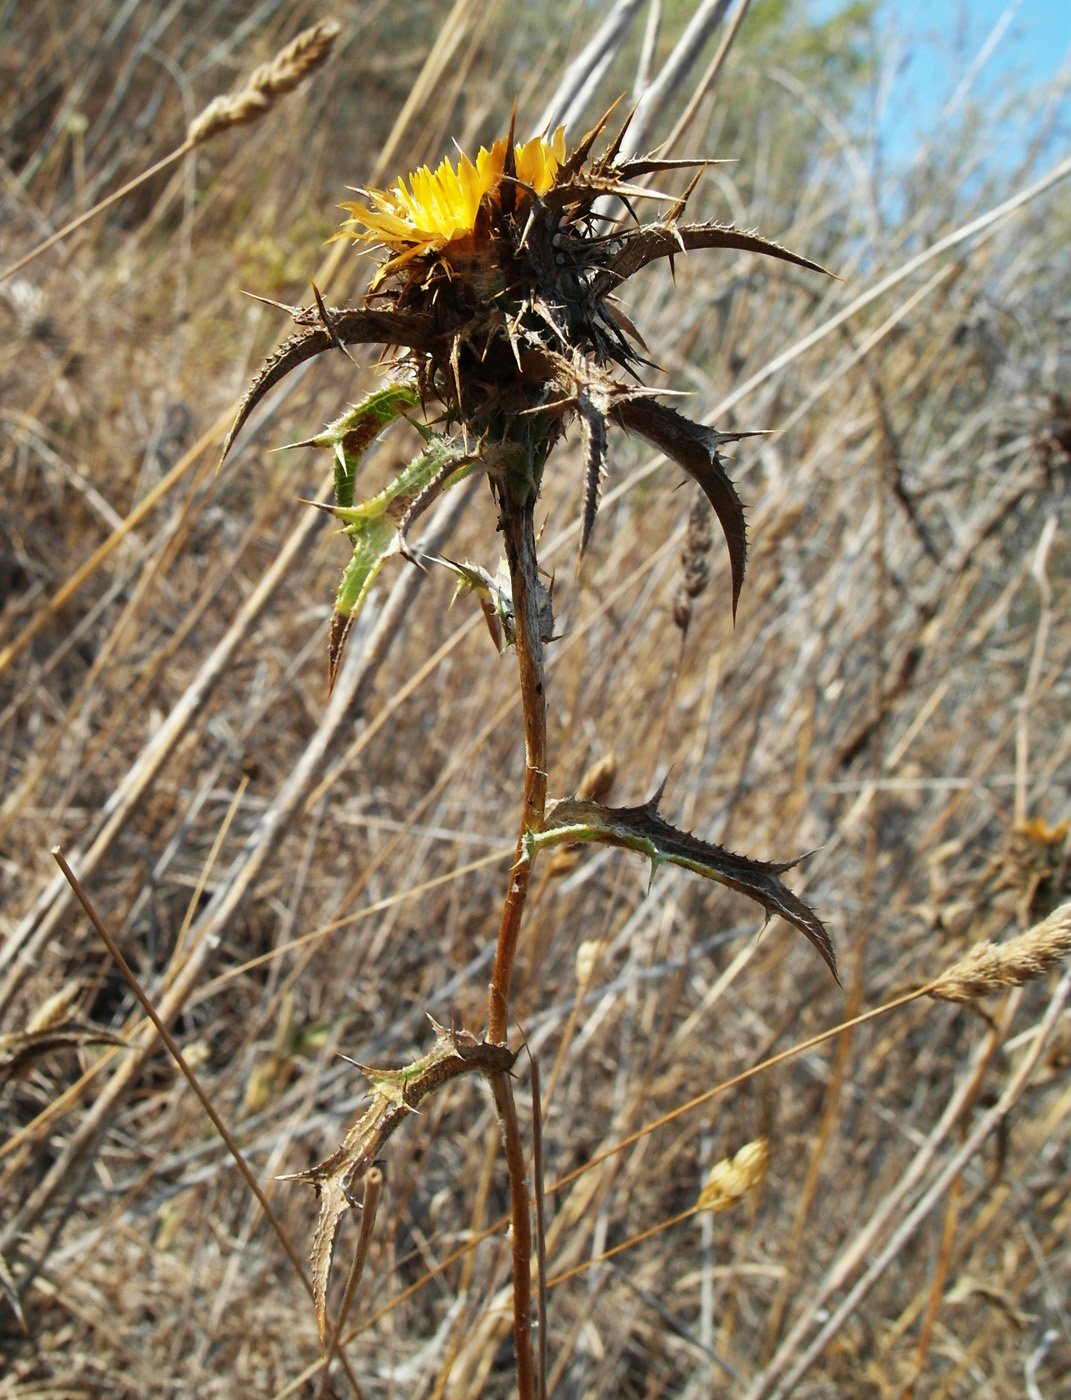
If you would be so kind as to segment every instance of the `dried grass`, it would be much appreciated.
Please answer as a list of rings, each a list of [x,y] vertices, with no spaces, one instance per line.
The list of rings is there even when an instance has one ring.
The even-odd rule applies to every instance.
[[[343,5],[332,77],[230,144],[200,146],[194,178],[161,173],[0,289],[2,686],[0,694],[0,944],[8,1037],[74,1007],[70,1037],[21,1060],[0,1092],[0,1286],[16,1293],[33,1341],[0,1297],[0,1396],[315,1396],[323,1369],[312,1308],[277,1239],[89,927],[53,886],[48,849],[60,842],[299,1250],[316,1215],[308,1192],[274,1180],[320,1161],[365,1106],[365,1081],[335,1050],[372,1064],[396,1064],[430,1046],[425,1016],[478,1031],[522,765],[507,669],[443,575],[425,578],[419,603],[389,613],[376,677],[329,715],[322,656],[342,545],[297,503],[318,493],[320,463],[267,449],[309,435],[375,381],[336,356],[271,403],[218,476],[220,425],[281,325],[240,288],[296,302],[316,276],[341,191],[495,134],[541,40],[533,7],[458,6],[443,45],[407,11]],[[554,791],[569,794],[612,751],[615,803],[641,802],[668,769],[667,811],[701,836],[767,857],[818,849],[793,884],[827,918],[860,1009],[894,999],[979,941],[1020,951],[1069,897],[1062,850],[1042,837],[1071,813],[1066,428],[1055,396],[1066,379],[1066,184],[962,239],[867,301],[868,289],[1034,182],[1039,170],[979,171],[984,122],[921,163],[894,219],[815,115],[773,86],[755,103],[747,68],[767,61],[746,23],[688,135],[689,148],[742,158],[706,176],[706,214],[763,226],[846,275],[826,292],[740,259],[677,259],[677,289],[652,273],[630,309],[666,379],[722,427],[783,429],[740,445],[730,468],[748,504],[751,559],[735,632],[710,599],[730,585],[717,548],[682,645],[672,617],[691,501],[637,444],[615,445],[582,577],[572,580],[583,458],[556,471],[543,503],[561,637],[549,651]],[[979,1016],[920,997],[751,1075],[756,1065],[841,1022],[845,1006],[810,950],[775,923],[761,936],[743,901],[670,870],[647,889],[645,864],[628,853],[580,849],[548,863],[521,942],[519,1023],[542,1069],[549,1279],[550,1394],[1007,1397],[1059,1395],[1071,1365],[1066,981],[1035,976]],[[152,34],[150,8],[61,4],[58,25],[38,6],[16,8],[3,110],[4,266],[181,139],[198,104],[180,89],[219,91],[287,42],[293,14],[219,7],[193,27]],[[340,1340],[366,1395],[511,1395],[505,1182],[493,1110],[477,1086],[459,1081],[392,1137],[367,1261]],[[718,1215],[692,1211],[712,1164],[763,1136],[771,1154],[763,1188]],[[476,560],[493,523],[479,498],[439,552]],[[534,112],[567,54],[560,39],[520,107]],[[755,119],[737,141],[718,133],[741,112]],[[82,1029],[145,1046],[81,1043]],[[403,453],[388,443],[369,480]]]
[[[187,133],[187,144],[195,147],[228,128],[248,125],[258,120],[282,97],[293,91],[327,61],[340,30],[338,21],[324,20],[301,32],[294,40],[279,51],[271,61],[256,68],[245,84],[236,94],[215,97],[190,124]]]
[[[966,1002],[1011,987],[1021,986],[1032,980],[1044,977],[1071,953],[1071,905],[1064,903],[1038,924],[1004,943],[981,942],[972,947],[966,956],[944,972],[927,990],[928,995],[945,1001]]]

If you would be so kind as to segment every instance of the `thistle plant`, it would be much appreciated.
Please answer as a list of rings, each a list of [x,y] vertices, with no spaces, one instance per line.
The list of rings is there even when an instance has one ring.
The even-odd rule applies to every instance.
[[[335,599],[329,644],[329,681],[333,684],[350,629],[380,569],[393,554],[411,557],[407,536],[414,523],[443,492],[477,472],[486,477],[498,514],[505,568],[454,564],[460,586],[476,590],[497,643],[516,650],[525,750],[525,773],[519,832],[502,911],[486,1017],[480,1034],[437,1027],[433,1050],[406,1068],[366,1070],[372,1104],[325,1162],[292,1178],[314,1184],[321,1205],[312,1261],[320,1338],[327,1337],[327,1285],[338,1226],[386,1140],[406,1115],[449,1079],[475,1072],[488,1079],[500,1115],[511,1189],[516,1353],[520,1394],[533,1394],[529,1266],[531,1243],[525,1164],[511,1088],[511,981],[533,865],[548,845],[594,842],[630,848],[650,859],[652,877],[662,863],[676,864],[746,894],[793,925],[813,944],[836,977],[834,948],[818,916],[780,880],[797,861],[769,863],[746,858],[675,828],[658,813],[661,791],[635,806],[615,808],[573,796],[549,801],[544,649],[554,641],[552,599],[541,578],[533,521],[551,452],[574,423],[582,436],[584,481],[579,553],[581,562],[595,524],[613,427],[638,436],[666,455],[697,483],[720,523],[729,553],[733,617],[746,571],[744,510],[719,452],[740,436],[691,421],[661,401],[638,377],[649,364],[642,339],[616,300],[625,281],[652,262],[702,249],[722,248],[764,254],[821,273],[820,266],[762,237],[717,222],[685,223],[684,210],[707,162],[622,154],[626,123],[600,156],[592,153],[608,127],[609,114],[570,151],[562,131],[518,145],[513,131],[476,156],[421,169],[387,190],[361,191],[337,237],[386,250],[360,306],[328,307],[317,291],[311,307],[285,307],[297,328],[261,369],[240,406],[225,452],[263,395],[297,365],[331,350],[366,343],[396,350],[384,385],[309,441],[333,453],[335,501],[323,507],[339,521],[353,548]],[[422,438],[420,451],[385,490],[361,501],[357,480],[364,454],[388,425],[407,417]],[[681,168],[695,172],[680,198],[662,194],[638,182]],[[657,217],[644,223],[634,211],[654,206]]]

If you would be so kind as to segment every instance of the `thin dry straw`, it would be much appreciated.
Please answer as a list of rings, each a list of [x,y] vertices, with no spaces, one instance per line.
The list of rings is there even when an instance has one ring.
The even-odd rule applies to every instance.
[[[944,972],[926,991],[933,998],[956,1002],[967,1002],[996,991],[1019,985],[1044,976],[1071,952],[1071,902],[1055,909],[1045,920],[1005,943],[980,942],[962,959]]]
[[[665,155],[669,156],[677,149],[680,139],[691,125],[702,101],[712,89],[752,1],[742,0],[708,67],[697,86],[686,108],[664,144]]]
[[[340,29],[338,22],[328,18],[303,31],[270,62],[257,68],[244,88],[236,94],[216,96],[191,123],[182,145],[59,230],[0,273],[0,282],[4,281],[175,161],[223,130],[256,121],[280,98],[293,90],[327,60]]]
[[[159,1014],[137,979],[111,934],[99,917],[94,906],[57,845],[51,853],[95,930],[154,1027],[179,1070],[184,1076],[225,1145],[244,1179],[255,1197],[305,1288],[312,1297],[312,1284],[281,1222],[239,1148]],[[357,1393],[360,1393],[347,1358],[338,1346],[337,1335],[333,1340],[327,1359],[336,1352]]]

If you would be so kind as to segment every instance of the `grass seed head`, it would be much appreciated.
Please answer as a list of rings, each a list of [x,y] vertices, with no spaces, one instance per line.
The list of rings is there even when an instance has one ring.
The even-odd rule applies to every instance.
[[[328,18],[303,31],[268,63],[256,68],[246,84],[237,94],[216,96],[191,123],[187,131],[187,143],[198,146],[223,130],[257,121],[283,96],[291,92],[327,61],[340,30],[340,24]]]
[[[944,972],[928,993],[933,998],[955,1002],[965,1002],[1045,976],[1071,951],[1071,903],[1064,903],[1040,923],[1002,944],[980,942],[962,959]]]
[[[696,1209],[700,1211],[718,1212],[727,1209],[761,1184],[769,1167],[769,1151],[767,1138],[762,1137],[744,1145],[733,1157],[721,1160],[711,1168],[707,1181],[696,1202]]]

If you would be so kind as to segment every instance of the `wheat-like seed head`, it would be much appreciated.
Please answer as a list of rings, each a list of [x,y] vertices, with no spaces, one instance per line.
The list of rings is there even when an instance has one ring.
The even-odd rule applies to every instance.
[[[712,1167],[696,1202],[696,1209],[700,1211],[717,1212],[727,1209],[761,1184],[767,1172],[770,1158],[768,1141],[764,1136],[744,1145],[733,1157],[721,1160]]]
[[[1018,986],[1047,974],[1057,963],[1071,952],[1071,903],[1064,903],[1040,923],[1003,944],[980,942],[962,959],[944,972],[928,992],[931,997],[956,1002],[965,1002],[1009,986]]]
[[[327,60],[340,29],[339,23],[329,18],[303,31],[269,62],[256,68],[244,88],[235,94],[216,96],[190,124],[187,134],[187,143],[197,145],[230,127],[249,124],[257,120],[280,98],[293,90]]]
[[[685,544],[681,554],[682,576],[673,607],[673,616],[676,626],[683,632],[687,631],[691,618],[693,601],[704,592],[709,582],[710,572],[709,556],[713,543],[710,513],[702,497],[697,494],[690,510]]]

